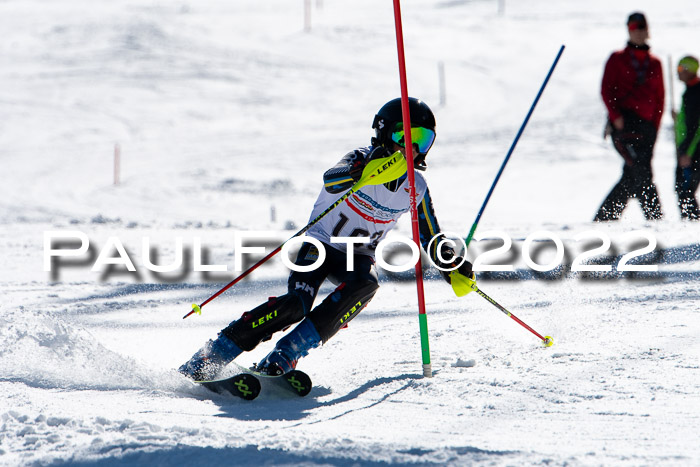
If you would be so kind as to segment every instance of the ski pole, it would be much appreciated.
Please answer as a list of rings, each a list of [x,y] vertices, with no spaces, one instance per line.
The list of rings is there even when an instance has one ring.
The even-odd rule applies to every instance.
[[[550,336],[544,336],[544,337],[513,314],[481,290],[475,284],[471,287],[475,292],[488,301],[497,308],[512,319],[539,338],[546,347],[549,347],[553,345],[553,338]]]
[[[193,303],[191,312],[182,317],[185,319],[194,313],[201,314],[201,308],[241,280],[280,251],[287,242],[292,239],[303,234],[335,208],[347,199],[354,193],[363,187],[369,185],[378,185],[392,181],[403,175],[407,169],[407,165],[406,160],[399,150],[392,155],[387,157],[369,161],[364,169],[360,178],[346,193],[309,223],[267,255],[222,288],[199,305]]]
[[[496,176],[480,209],[465,241],[467,248],[473,237],[481,217],[492,194],[504,170],[504,169],[510,158],[535,108],[564,50],[565,46],[562,45],[538,93],[511,146]]]

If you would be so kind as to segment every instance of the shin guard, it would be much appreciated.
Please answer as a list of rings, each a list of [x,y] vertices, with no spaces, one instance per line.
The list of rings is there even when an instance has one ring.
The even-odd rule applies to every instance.
[[[314,325],[324,343],[326,342],[359,313],[369,302],[376,292],[379,286],[376,282],[369,280],[354,280],[341,283],[334,292],[324,299],[322,303],[311,311],[308,318]]]
[[[304,308],[301,300],[296,294],[287,294],[280,297],[271,297],[267,302],[244,314],[220,332],[230,339],[244,351],[251,351],[262,341],[269,340],[274,333],[300,321],[304,316]]]

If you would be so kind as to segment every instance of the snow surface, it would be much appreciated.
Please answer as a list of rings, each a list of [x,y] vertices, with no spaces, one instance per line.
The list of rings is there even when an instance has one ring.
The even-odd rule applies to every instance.
[[[311,31],[303,31],[303,1],[163,2],[60,0],[0,1],[0,156],[3,186],[0,202],[0,392],[0,465],[387,465],[700,465],[700,389],[700,241],[698,225],[680,221],[673,191],[674,154],[669,113],[665,114],[653,164],[666,219],[646,224],[635,201],[618,224],[596,225],[589,220],[620,174],[621,160],[601,137],[605,113],[598,94],[603,63],[626,39],[624,22],[630,11],[643,10],[649,18],[653,51],[665,61],[691,52],[697,34],[698,12],[694,1],[439,1],[403,2],[409,92],[431,104],[438,120],[438,139],[430,155],[427,176],[443,230],[465,235],[561,44],[565,52],[482,218],[478,232],[503,231],[513,239],[516,254],[529,234],[546,229],[565,241],[568,262],[583,249],[574,237],[591,229],[609,235],[619,256],[636,245],[628,232],[642,230],[655,236],[659,273],[620,276],[615,272],[591,278],[570,273],[536,274],[517,260],[515,273],[481,274],[480,287],[540,333],[555,337],[551,349],[476,294],[457,299],[447,285],[428,273],[426,295],[434,378],[422,378],[416,294],[413,282],[393,280],[385,273],[378,296],[350,326],[299,364],[316,382],[307,399],[269,391],[253,403],[207,393],[174,372],[199,346],[244,311],[285,290],[286,273],[278,258],[204,308],[203,315],[181,320],[191,303],[203,301],[232,278],[234,232],[246,230],[273,230],[279,242],[306,223],[324,171],[349,149],[368,143],[375,110],[400,93],[391,1],[312,1]],[[206,247],[209,264],[228,265],[227,273],[172,272],[156,276],[143,267],[141,238],[148,236],[166,265],[174,259],[178,236],[191,256],[196,240]],[[94,256],[52,274],[43,270],[45,231],[72,231],[88,235]],[[92,273],[91,264],[112,236],[121,240],[137,267],[137,276],[121,268]],[[121,184],[113,185],[114,144],[122,146]],[[446,101],[441,105],[437,64],[445,67]],[[270,349],[270,342],[238,361],[251,364]],[[404,218],[398,232],[410,236],[410,225]],[[683,87],[674,81],[676,106]]]

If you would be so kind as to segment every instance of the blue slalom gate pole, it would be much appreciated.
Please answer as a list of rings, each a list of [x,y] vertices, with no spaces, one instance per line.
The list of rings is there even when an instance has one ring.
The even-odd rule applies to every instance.
[[[477,226],[489,200],[503,172],[505,167],[509,160],[541,96],[566,46],[562,45],[538,93],[529,111],[516,136],[506,156],[486,197],[465,241],[467,247],[470,243],[476,230]]]

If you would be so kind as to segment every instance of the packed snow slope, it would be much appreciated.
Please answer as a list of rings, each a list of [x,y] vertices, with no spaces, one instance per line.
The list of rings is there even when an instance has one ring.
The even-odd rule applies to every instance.
[[[517,1],[475,0],[403,2],[403,13],[409,93],[426,101],[434,110],[439,127],[426,174],[442,229],[465,236],[561,44],[567,47],[490,201],[476,233],[486,238],[469,246],[471,260],[512,238],[512,247],[484,263],[513,263],[513,271],[479,273],[479,287],[539,333],[554,336],[554,347],[544,348],[535,336],[474,293],[458,299],[432,269],[425,274],[433,378],[423,378],[414,279],[383,272],[380,293],[349,327],[299,363],[316,385],[304,400],[272,389],[252,402],[207,393],[173,371],[221,328],[269,296],[284,293],[287,272],[278,257],[184,322],[182,316],[234,277],[235,238],[240,232],[269,231],[268,251],[306,223],[324,172],[349,150],[369,143],[374,112],[400,92],[391,1],[311,1],[310,29],[304,27],[304,1],[166,2],[56,0],[0,1],[0,165],[3,182],[0,211],[0,465],[542,465],[699,465],[700,416],[700,225],[679,220],[673,188],[675,160],[669,111],[664,116],[653,166],[666,218],[647,224],[634,200],[619,223],[598,226],[590,220],[620,174],[622,161],[602,136],[605,113],[598,91],[605,59],[626,42],[625,18],[634,9],[647,13],[653,50],[663,61],[670,105],[678,105],[683,88],[665,65],[686,54],[697,54],[698,9],[694,1]],[[46,272],[46,231],[86,236],[91,248],[78,258],[59,258]],[[572,273],[569,264],[607,239],[612,245],[592,260],[615,266],[608,273]],[[658,266],[658,272],[618,272],[622,256],[649,244],[651,253],[633,260]],[[123,246],[136,271],[115,264],[92,271],[94,262],[121,258],[115,245]],[[172,272],[150,272],[143,257],[161,265],[173,263],[182,251],[185,265]],[[249,366],[269,351],[274,339],[238,361]],[[222,266],[226,271],[194,272],[194,256],[201,252],[203,264]],[[524,261],[523,250],[552,269],[541,273]],[[121,147],[120,183],[114,184],[114,145]],[[410,223],[404,218],[397,232],[410,237]],[[562,240],[563,259],[546,235]]]

